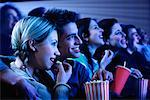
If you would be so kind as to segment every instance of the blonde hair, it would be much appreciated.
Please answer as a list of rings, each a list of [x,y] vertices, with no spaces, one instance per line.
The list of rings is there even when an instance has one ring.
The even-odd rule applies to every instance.
[[[22,60],[26,60],[24,59],[26,58],[28,54],[28,49],[29,51],[27,41],[30,40],[35,40],[37,42],[41,42],[47,38],[51,32],[55,30],[55,26],[47,20],[45,18],[37,17],[26,17],[20,20],[20,21],[16,23],[12,32],[11,40],[12,48],[13,49],[15,50],[15,55],[19,56]]]

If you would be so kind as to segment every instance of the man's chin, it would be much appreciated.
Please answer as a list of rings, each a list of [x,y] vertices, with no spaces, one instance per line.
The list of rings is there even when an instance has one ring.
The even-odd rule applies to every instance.
[[[80,53],[77,53],[71,56],[73,57],[70,58],[79,58],[80,57]]]

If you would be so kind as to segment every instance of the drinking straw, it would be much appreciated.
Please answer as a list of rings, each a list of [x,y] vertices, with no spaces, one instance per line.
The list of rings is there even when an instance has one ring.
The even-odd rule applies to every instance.
[[[126,65],[126,61],[124,61],[124,64],[123,66],[125,69]]]

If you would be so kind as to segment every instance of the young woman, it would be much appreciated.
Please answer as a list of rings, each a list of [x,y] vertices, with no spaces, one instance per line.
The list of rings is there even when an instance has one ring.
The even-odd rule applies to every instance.
[[[71,66],[67,63],[63,62],[64,65],[68,66],[68,69],[65,73],[63,66],[61,62],[56,62],[56,66],[58,67],[59,71],[57,75],[56,84],[53,91],[53,88],[49,88],[49,91],[48,90],[46,86],[40,83],[40,78],[37,74],[44,71],[44,70],[48,70],[49,75],[51,75],[52,79],[53,79],[53,75],[50,69],[53,64],[55,59],[57,55],[61,55],[60,54],[57,47],[58,41],[57,33],[53,24],[50,23],[50,22],[43,18],[37,17],[26,17],[19,21],[15,26],[12,33],[11,41],[12,47],[15,51],[15,55],[17,56],[16,61],[11,63],[11,67],[18,75],[22,76],[27,79],[29,83],[35,87],[39,95],[38,99],[42,99],[47,100],[51,99],[54,95],[57,98],[67,98],[67,95],[69,90],[69,86],[66,84],[70,77],[72,72]],[[49,81],[53,81],[54,80],[49,80]],[[50,92],[50,91],[52,91],[54,92]]]
[[[113,77],[111,73],[105,70],[105,67],[110,63],[113,56],[113,52],[109,50],[106,50],[104,55],[100,62],[100,64],[94,57],[94,55],[96,51],[96,49],[102,47],[104,44],[103,37],[102,32],[103,34],[103,29],[99,28],[99,27],[95,19],[89,18],[84,18],[77,21],[77,23],[78,31],[79,29],[78,33],[83,42],[80,47],[82,53],[79,58],[75,59],[76,60],[85,66],[89,73],[90,78],[92,79],[93,75],[99,71],[101,71],[99,72],[105,74],[103,78],[104,78],[105,81],[105,79],[112,80],[113,78]],[[101,77],[102,79],[102,75],[101,75],[100,74],[99,78]]]
[[[118,65],[124,65],[122,64],[126,61],[127,64],[126,65],[127,68],[131,69],[131,75],[134,77],[129,77],[129,78],[124,88],[123,94],[121,94],[125,97],[133,97],[135,98],[136,85],[133,85],[133,81],[134,82],[136,83],[137,79],[135,78],[141,78],[142,76],[141,72],[139,71],[135,65],[136,64],[135,59],[131,59],[133,58],[129,55],[128,54],[126,49],[127,47],[126,39],[124,38],[126,38],[126,34],[122,32],[122,28],[117,20],[113,18],[109,18],[111,19],[104,19],[99,22],[99,26],[104,30],[104,34],[103,34],[105,39],[107,43],[108,46],[109,44],[109,48],[113,51],[115,55],[113,59],[112,58],[112,62],[108,65],[106,69],[108,69],[110,71],[114,73],[116,69],[115,67]]]

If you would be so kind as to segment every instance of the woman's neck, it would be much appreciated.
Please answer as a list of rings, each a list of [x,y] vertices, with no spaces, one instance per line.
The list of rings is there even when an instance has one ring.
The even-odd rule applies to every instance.
[[[38,64],[33,63],[36,61],[32,61],[32,58],[29,58],[28,62],[26,64],[28,65],[26,65],[31,75],[33,76],[34,72],[37,68],[36,69],[37,65]],[[35,68],[35,66],[36,66],[36,67]]]
[[[89,52],[91,53],[91,56],[92,58],[95,52],[98,47],[94,45],[88,45]]]

